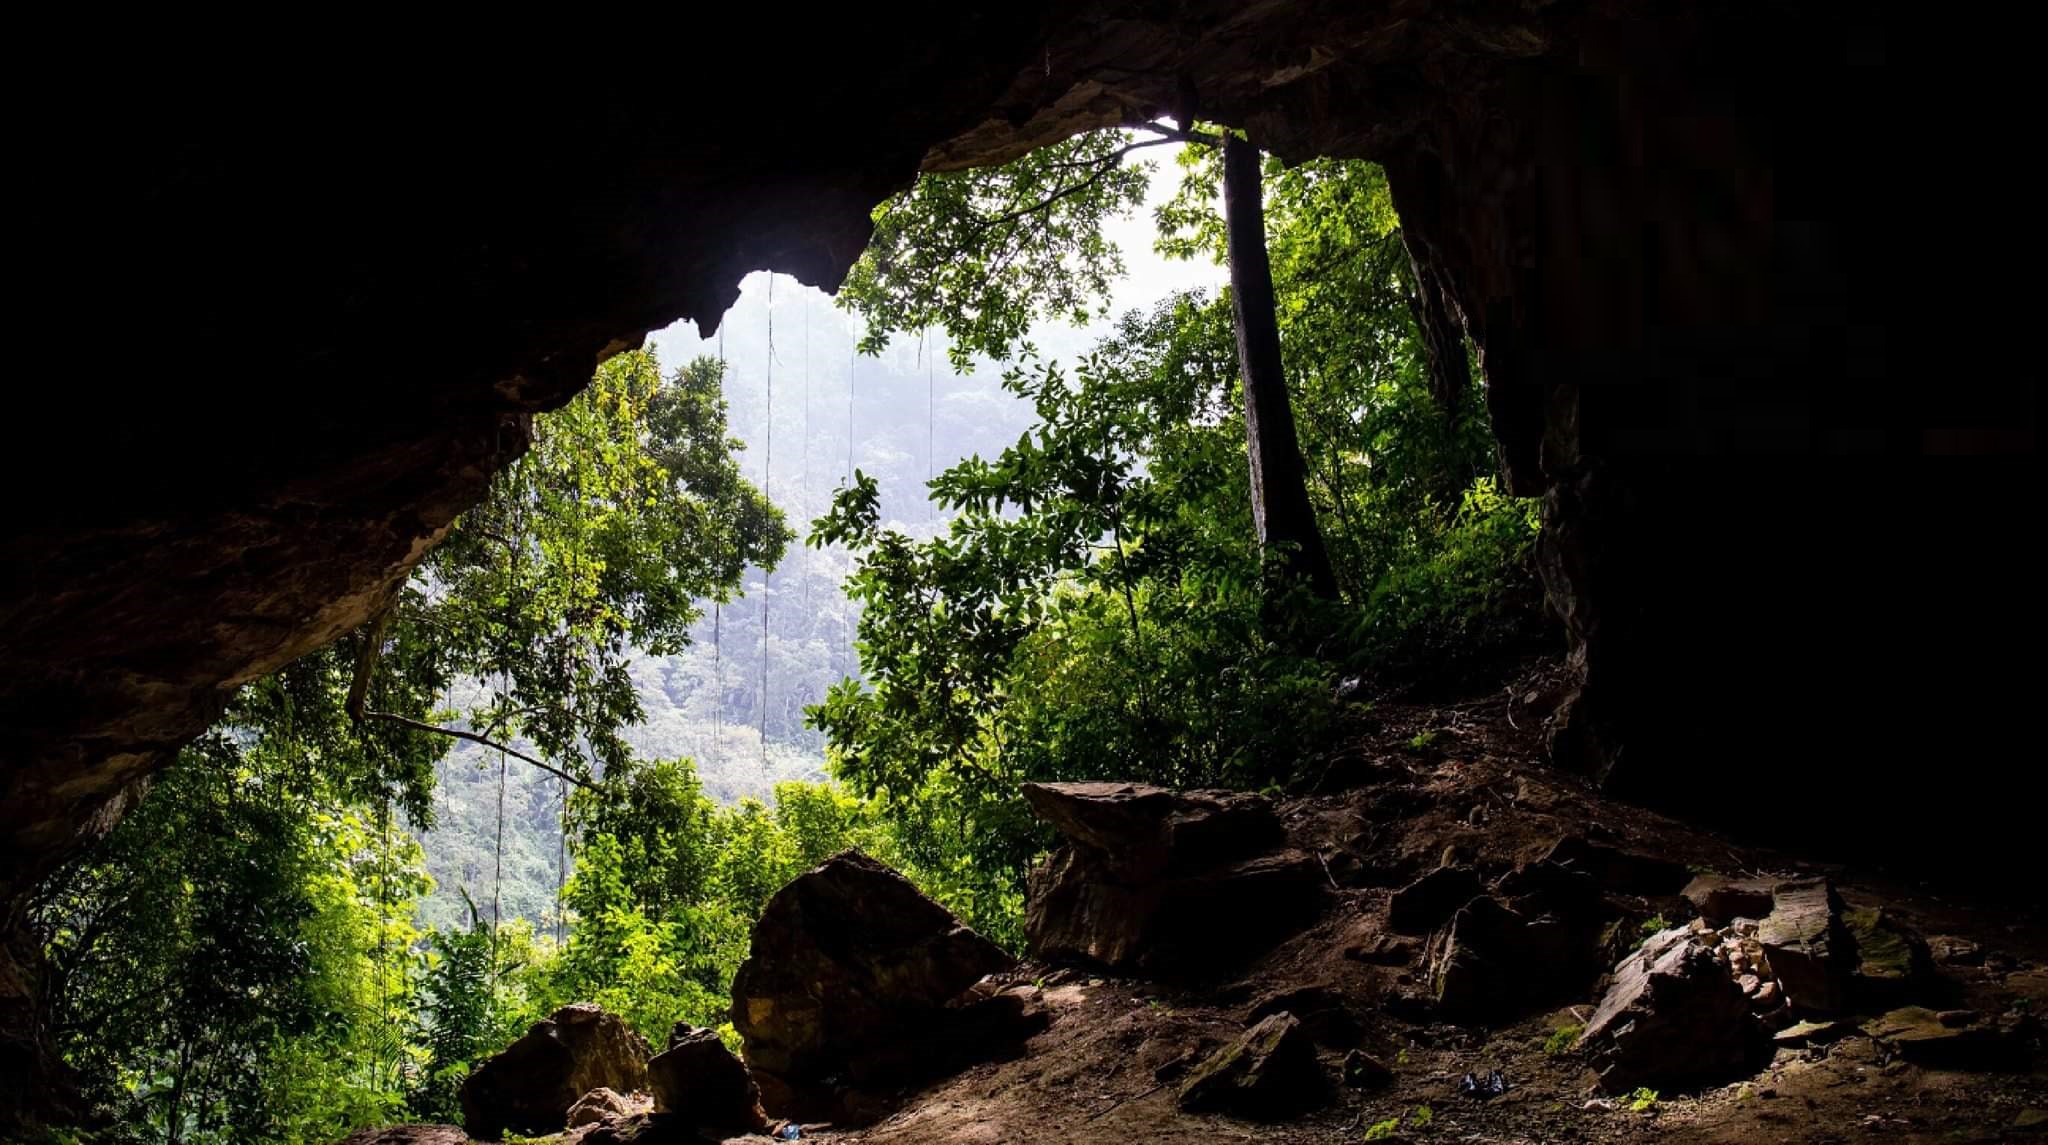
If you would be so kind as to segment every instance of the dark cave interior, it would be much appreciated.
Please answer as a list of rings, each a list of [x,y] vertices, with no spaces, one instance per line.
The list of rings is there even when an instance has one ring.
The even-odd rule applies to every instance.
[[[118,814],[135,785],[207,724],[228,690],[356,627],[524,442],[531,414],[566,402],[600,359],[680,316],[714,323],[747,270],[770,267],[830,287],[863,248],[871,206],[927,168],[987,163],[1084,128],[1192,113],[1237,126],[1281,157],[1360,156],[1385,164],[1416,260],[1437,273],[1482,358],[1501,461],[1516,493],[1544,500],[1542,575],[1580,683],[1551,747],[1556,763],[1679,817],[1996,889],[2030,875],[2021,780],[2040,620],[2023,514],[2032,452],[2033,386],[2012,369],[1911,370],[1901,309],[1916,286],[1897,245],[1887,13],[1829,3],[1762,12],[1711,4],[1158,4],[1076,0],[1038,7],[922,5],[818,15],[826,33],[761,60],[722,50],[664,67],[571,49],[411,51],[370,71],[340,46],[321,59],[138,42],[106,51],[91,102],[38,108],[13,146],[37,162],[21,236],[34,348],[11,397],[16,505],[0,538],[0,837],[9,901]],[[0,1022],[11,1079],[33,1058],[34,961],[16,944],[0,966]],[[732,14],[689,30],[702,43],[750,45],[763,30]]]

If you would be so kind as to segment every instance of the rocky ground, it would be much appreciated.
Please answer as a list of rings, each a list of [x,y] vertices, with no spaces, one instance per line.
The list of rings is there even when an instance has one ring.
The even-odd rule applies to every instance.
[[[1870,874],[1744,846],[1596,795],[1541,765],[1536,735],[1545,690],[1540,672],[1497,695],[1452,705],[1379,703],[1307,792],[1272,802],[1232,795],[1180,797],[1107,785],[1066,785],[1029,792],[1034,806],[1072,841],[1034,880],[1030,931],[1042,958],[1000,971],[968,993],[975,1023],[942,1025],[962,1004],[926,1002],[912,1034],[953,1057],[986,1058],[921,1087],[877,1074],[857,1111],[887,1114],[864,1129],[801,1125],[802,1139],[861,1145],[1149,1142],[1999,1142],[2048,1141],[2048,1077],[2037,1016],[2048,1010],[2048,929],[2036,908],[1968,902]],[[828,936],[829,973],[885,1012],[888,975],[847,975],[861,958],[905,966],[917,957],[854,951]],[[572,1135],[590,1142],[678,1139],[644,1117],[599,1123]],[[973,971],[952,933],[921,942]]]

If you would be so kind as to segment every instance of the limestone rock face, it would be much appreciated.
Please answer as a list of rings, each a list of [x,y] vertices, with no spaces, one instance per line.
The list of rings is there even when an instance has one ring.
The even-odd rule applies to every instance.
[[[1588,1050],[1602,1087],[1610,1092],[1625,1092],[1636,1087],[1720,1080],[1743,1072],[1754,1064],[1761,1036],[1743,992],[1691,929],[1677,928],[1654,935],[1617,967],[1612,984],[1582,1032],[1580,1044]]]
[[[646,1088],[648,1046],[622,1019],[593,1004],[578,1003],[557,1010],[500,1053],[488,1059],[465,1080],[460,1091],[465,1127],[471,1136],[494,1141],[509,1130],[528,1135],[555,1133],[566,1127],[569,1109],[584,1095],[603,1087],[625,1093]]]
[[[892,1088],[1015,1044],[1039,1022],[1016,995],[974,995],[970,991],[983,977],[1010,969],[1015,959],[970,929],[888,866],[849,850],[798,877],[771,898],[753,932],[749,956],[738,970],[732,989],[732,1017],[767,1112],[799,1120],[864,1120],[882,1111],[884,1097]]]
[[[1235,1041],[1218,1050],[1189,1074],[1176,1093],[1180,1107],[1191,1112],[1212,1111],[1264,1118],[1288,1116],[1319,1105],[1328,1095],[1328,1082],[1317,1059],[1312,1038],[1291,1013],[1281,1012],[1265,1017]]]
[[[1034,811],[1061,831],[1068,841],[1030,876],[1025,930],[1033,955],[1050,960],[1076,960],[1170,976],[1207,974],[1271,944],[1311,919],[1322,901],[1321,877],[1311,856],[1283,846],[1284,834],[1268,800],[1253,794],[1217,791],[1172,792],[1148,785],[1109,783],[1024,784],[1023,791]]]

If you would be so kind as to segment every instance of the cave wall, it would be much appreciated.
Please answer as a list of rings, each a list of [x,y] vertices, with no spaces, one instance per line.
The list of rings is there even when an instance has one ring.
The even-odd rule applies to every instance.
[[[603,356],[680,317],[715,322],[746,271],[769,266],[830,287],[866,242],[869,208],[916,172],[997,161],[1078,129],[1184,112],[1237,124],[1281,156],[1361,155],[1385,162],[1417,264],[1446,288],[1483,358],[1504,471],[1516,491],[1545,501],[1542,574],[1585,680],[1554,737],[1559,761],[1643,796],[1735,816],[1801,815],[1852,841],[1901,805],[1961,792],[1940,814],[1979,826],[2012,806],[1939,781],[1933,759],[2004,758],[2006,718],[1970,714],[2028,702],[2029,677],[1996,671],[1998,645],[2039,635],[2031,603],[2005,488],[2032,453],[2032,387],[1987,371],[1928,385],[1897,370],[1896,216],[1887,12],[1831,3],[1763,7],[1636,0],[1388,2],[1061,0],[1043,6],[914,4],[805,14],[802,40],[775,13],[735,13],[601,37],[372,28],[259,54],[195,28],[141,30],[53,73],[11,146],[32,176],[17,226],[21,280],[35,285],[4,465],[16,495],[0,531],[0,861],[15,959],[0,955],[0,1074],[40,1071],[21,909],[34,880],[115,818],[140,781],[215,715],[229,690],[360,624],[498,467],[524,447],[531,415],[568,400]],[[1920,854],[1988,844],[1983,830],[1908,835]]]

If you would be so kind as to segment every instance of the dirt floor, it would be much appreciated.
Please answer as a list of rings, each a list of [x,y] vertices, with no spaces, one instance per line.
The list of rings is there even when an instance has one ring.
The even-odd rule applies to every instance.
[[[1013,1060],[979,1066],[915,1095],[896,1116],[860,1132],[814,1128],[804,1139],[848,1145],[1162,1145],[1185,1142],[1459,1142],[1942,1143],[2047,1141],[2048,1074],[2035,1024],[2033,1066],[2022,1071],[1966,1072],[1924,1068],[1895,1057],[1886,1044],[1858,1034],[1821,1046],[1781,1050],[1760,1074],[1728,1084],[1641,1101],[1599,1093],[1593,1073],[1556,1032],[1582,1023],[1600,997],[1596,991],[1497,1028],[1439,1023],[1421,1005],[1422,942],[1381,938],[1389,894],[1448,855],[1494,873],[1541,856],[1566,834],[1670,858],[1703,872],[1829,875],[1850,907],[1880,904],[1927,936],[1937,952],[1976,949],[1939,969],[1948,1004],[1990,1014],[2048,1014],[2048,930],[2039,914],[1950,902],[1847,869],[1814,867],[1789,856],[1739,847],[1649,812],[1607,801],[1543,766],[1535,733],[1546,678],[1538,673],[1495,696],[1457,705],[1380,704],[1346,750],[1332,759],[1320,794],[1289,799],[1283,807],[1295,844],[1314,849],[1331,869],[1331,905],[1319,922],[1226,981],[1182,989],[1066,968],[1027,966],[1017,977],[1036,984],[1054,1021]],[[1167,1076],[1244,1030],[1250,1008],[1275,993],[1311,985],[1340,992],[1356,1024],[1320,1052],[1327,1072],[1338,1077],[1347,1041],[1391,1067],[1392,1080],[1372,1088],[1340,1088],[1323,1111],[1277,1124],[1179,1112]],[[1502,1070],[1510,1089],[1491,1100],[1460,1096],[1461,1077]],[[1684,924],[1684,899],[1642,900],[1642,918]]]

